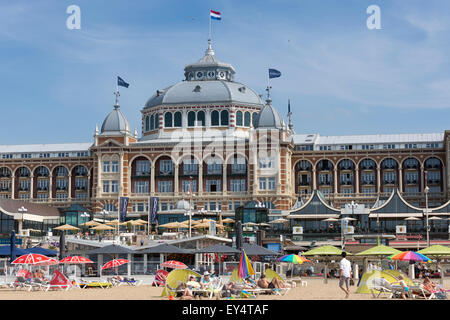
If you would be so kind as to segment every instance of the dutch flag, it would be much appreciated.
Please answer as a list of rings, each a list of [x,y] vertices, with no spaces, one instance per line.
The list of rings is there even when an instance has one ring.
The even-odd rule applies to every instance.
[[[216,20],[221,20],[221,13],[216,11],[210,10],[210,18]]]

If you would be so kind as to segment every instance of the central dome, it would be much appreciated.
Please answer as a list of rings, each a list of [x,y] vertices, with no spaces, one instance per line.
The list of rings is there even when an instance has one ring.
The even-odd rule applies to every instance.
[[[211,41],[209,41],[205,56],[195,63],[186,66],[184,70],[185,80],[172,86],[157,91],[146,103],[144,109],[162,105],[195,104],[228,104],[235,103],[253,105],[261,107],[265,104],[262,98],[254,91],[243,84],[234,81],[235,68],[230,64],[221,62],[215,55],[211,45]]]

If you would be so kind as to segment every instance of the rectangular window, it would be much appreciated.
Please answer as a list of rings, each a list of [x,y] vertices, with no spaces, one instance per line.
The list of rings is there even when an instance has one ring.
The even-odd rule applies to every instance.
[[[267,189],[266,185],[267,183],[267,179],[265,178],[259,178],[259,190],[265,190]]]
[[[198,164],[194,161],[196,160],[185,160],[183,164],[183,173],[186,175],[197,175],[198,173]]]
[[[268,190],[275,190],[275,177],[270,177],[267,180],[268,184],[267,187],[268,185]]]
[[[221,174],[222,172],[222,165],[221,163],[211,162],[213,163],[208,163],[207,168],[207,173],[210,174]]]
[[[117,161],[112,161],[111,164],[111,172],[117,173],[118,171],[119,173],[119,162]]]
[[[81,178],[76,178],[75,181],[75,186],[76,190],[83,190],[87,189],[87,179]]]
[[[259,158],[259,168],[261,169],[274,168],[275,166],[275,161],[274,157],[263,157]]]
[[[109,185],[110,187],[110,181],[103,181],[103,193],[109,193],[110,191]]]
[[[48,190],[49,184],[49,180],[45,179],[39,179],[37,182],[37,187],[38,191],[41,190]]]
[[[149,193],[149,182],[147,181],[135,181],[135,193]]]
[[[103,172],[106,173],[110,172],[111,171],[110,168],[110,161],[103,161]]]
[[[246,183],[245,179],[233,179],[231,180],[230,181],[230,191],[233,192],[245,192],[246,190],[245,181]]]
[[[163,193],[169,192],[173,192],[173,182],[171,181],[158,181],[158,192]]]
[[[136,163],[136,175],[139,176],[150,175],[151,170],[150,165],[150,161],[146,160],[137,160]]]
[[[190,189],[192,183],[192,192],[197,192],[197,181],[195,180],[182,180],[182,192],[186,192],[186,193],[190,192]]]
[[[384,172],[383,175],[384,184],[395,184],[396,182],[396,173],[394,172]]]
[[[206,180],[206,191],[209,192],[220,192],[221,190],[221,180]]]
[[[119,191],[119,185],[117,180],[113,180],[112,182],[111,180],[111,192],[114,193],[118,193]]]
[[[172,161],[173,160],[161,160],[160,163],[160,173],[163,174],[172,174],[174,170],[174,165]]]
[[[68,180],[66,179],[56,179],[56,189],[59,190],[66,190],[68,186]]]

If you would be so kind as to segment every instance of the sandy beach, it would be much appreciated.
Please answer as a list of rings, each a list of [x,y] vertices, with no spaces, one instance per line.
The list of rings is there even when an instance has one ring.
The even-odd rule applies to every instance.
[[[163,288],[153,287],[147,284],[142,285],[137,287],[125,285],[108,289],[90,288],[92,289],[73,289],[66,291],[57,290],[45,292],[43,291],[34,291],[16,290],[8,288],[4,288],[0,289],[0,300],[168,300],[160,296]],[[309,285],[302,287],[301,286],[291,289],[285,296],[273,295],[259,295],[256,300],[344,300],[345,294],[338,288],[338,280],[329,280],[327,285],[323,283],[323,279],[312,278],[306,279]],[[349,300],[373,300],[371,294],[360,294],[352,293]],[[444,288],[450,288],[450,279],[446,279],[444,283]],[[351,291],[356,292],[356,286],[351,286]]]

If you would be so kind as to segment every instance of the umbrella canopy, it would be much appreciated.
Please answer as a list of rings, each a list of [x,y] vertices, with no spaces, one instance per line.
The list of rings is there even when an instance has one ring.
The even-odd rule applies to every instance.
[[[222,222],[223,223],[232,224],[230,223],[235,223],[235,220],[234,220],[230,218],[225,218],[227,219],[223,219]]]
[[[82,226],[87,227],[100,225],[102,224],[96,221],[92,220],[87,222],[86,222],[82,224],[79,225]]]
[[[284,223],[290,221],[288,220],[283,218],[279,218],[279,219],[274,220],[267,222],[271,224]]]
[[[188,254],[191,252],[188,250],[186,250],[170,244],[166,243],[163,243],[158,245],[148,248],[136,251],[135,253],[144,254],[160,253],[167,254]]]
[[[105,224],[110,225],[116,225],[121,222],[117,219],[113,220],[112,220],[105,223]]]
[[[188,267],[188,266],[181,262],[173,260],[169,260],[161,264],[161,267],[163,267],[175,269],[187,269]]]
[[[442,218],[434,216],[429,218],[427,219],[429,220],[442,220]]]
[[[56,251],[43,248],[39,247],[34,247],[24,250],[27,251],[29,253],[34,253],[41,254],[47,256],[57,256],[58,252]]]
[[[246,254],[244,249],[243,251],[242,249],[241,259],[240,257],[238,272],[239,278],[245,279],[252,275],[256,274],[255,273],[252,266],[250,259],[249,260]]]
[[[221,244],[216,244],[200,249],[196,250],[195,253],[219,253],[236,254],[241,252],[241,251],[234,248],[233,247]]]
[[[416,252],[422,254],[423,254],[427,256],[450,256],[450,248],[440,245],[433,245],[429,247],[418,251]]]
[[[201,275],[189,269],[175,269],[177,270],[172,270],[167,276],[166,280],[166,284],[161,295],[162,296],[168,296],[169,294],[168,286],[172,288],[176,288],[179,284],[183,282],[187,282],[190,276],[193,276],[200,279]]]
[[[308,251],[303,253],[304,256],[337,256],[341,255],[343,251],[333,246],[321,246]],[[346,253],[349,255],[350,255],[350,253]]]
[[[186,228],[186,227],[183,223],[177,222],[171,222],[166,224],[160,225],[158,226],[164,228],[175,229]]]
[[[142,224],[148,224],[148,221],[142,220],[143,219],[138,219],[133,221],[138,222]]]
[[[129,263],[130,261],[126,259],[114,259],[110,261],[109,261],[103,265],[102,270],[108,269],[110,268],[117,267],[124,264]]]
[[[252,222],[248,222],[243,224],[245,226],[257,226],[258,224]]]
[[[94,263],[93,261],[87,258],[80,256],[70,256],[60,260],[60,263],[71,264],[81,264],[90,263]]]
[[[415,217],[407,217],[409,218],[405,218],[404,220],[411,221],[417,221],[422,219]]]
[[[289,254],[291,255],[286,255],[278,259],[278,261],[285,262],[289,262],[295,264],[301,264],[305,262],[310,262],[310,260],[295,254]]]
[[[86,252],[86,254],[129,254],[134,253],[136,252],[123,246],[112,244],[113,245],[109,245],[95,249]]]
[[[330,221],[328,222],[340,221],[338,219],[334,218],[328,218],[321,221]]]
[[[143,223],[136,220],[132,220],[128,221],[125,221],[124,224],[127,225],[128,223],[132,225],[133,226],[141,226],[145,224],[147,224],[147,222],[145,222]]]
[[[11,249],[10,245],[3,245],[1,246],[0,247],[0,256],[10,256],[11,254]],[[29,253],[28,251],[19,248],[15,248],[15,252],[16,256],[19,255],[25,255]]]
[[[277,252],[273,251],[261,246],[254,244],[244,243],[243,242],[242,247],[248,255],[253,256],[253,255],[268,256],[281,255]]]
[[[201,222],[203,223],[199,223],[193,226],[193,228],[197,229],[208,228],[210,227],[210,223],[208,222]]]
[[[259,223],[258,226],[263,227],[270,227],[270,224],[266,223]]]
[[[89,228],[92,230],[98,230],[102,231],[109,230],[114,230],[116,229],[112,227],[104,224],[102,224]]]
[[[389,259],[393,260],[404,261],[420,261],[431,262],[431,259],[430,259],[422,254],[411,251],[405,251],[407,252],[402,252],[400,253],[389,257]]]
[[[40,254],[35,254],[31,253],[29,254],[23,255],[15,259],[11,264],[42,265],[49,265],[56,264],[59,262],[56,260]]]
[[[57,230],[65,231],[69,230],[72,231],[79,230],[81,229],[68,224],[64,224],[66,225],[59,226],[52,229]]]
[[[359,256],[389,256],[401,253],[401,251],[384,245],[379,245],[363,251],[356,254],[354,255]]]

